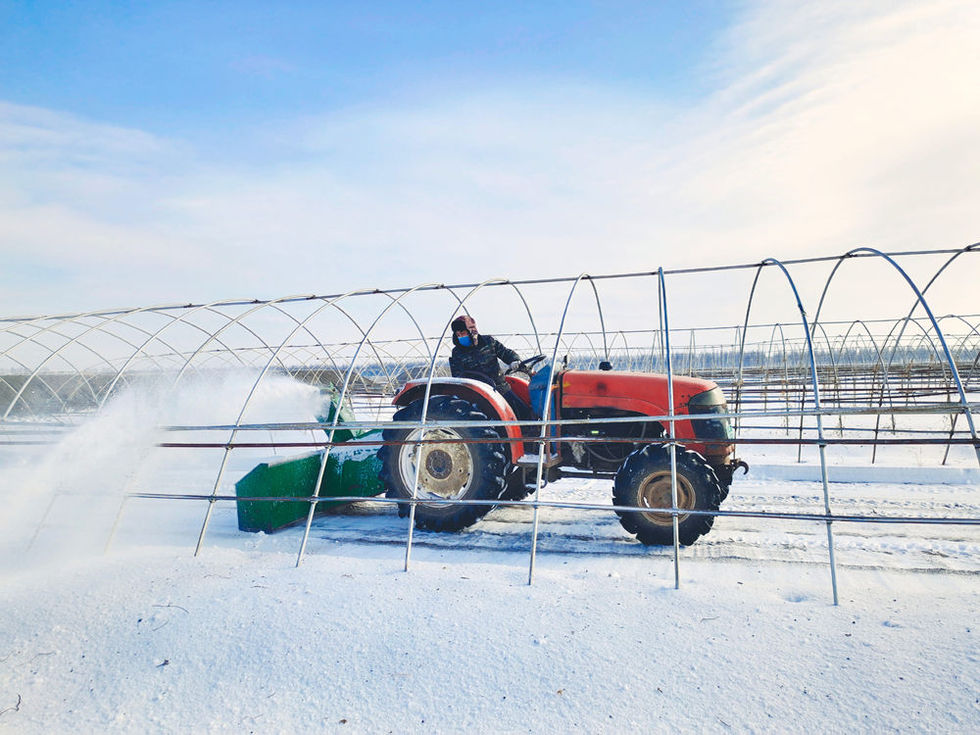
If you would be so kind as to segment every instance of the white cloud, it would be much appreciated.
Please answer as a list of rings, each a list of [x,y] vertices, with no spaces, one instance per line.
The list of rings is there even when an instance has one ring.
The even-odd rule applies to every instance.
[[[52,154],[57,154],[61,163],[91,163],[114,164],[124,161],[131,162],[145,157],[158,155],[171,145],[158,138],[142,131],[83,120],[75,116],[41,108],[18,105],[0,101],[0,138],[3,142],[3,155],[6,160],[51,161]]]

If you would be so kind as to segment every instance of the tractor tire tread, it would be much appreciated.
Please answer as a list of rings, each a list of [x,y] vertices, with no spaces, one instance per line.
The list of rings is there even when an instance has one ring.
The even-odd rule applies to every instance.
[[[501,498],[507,489],[504,480],[508,464],[502,445],[487,443],[475,443],[470,445],[477,458],[475,462],[479,473],[466,498],[472,500],[496,500]],[[493,505],[467,505],[451,506],[451,510],[437,512],[421,503],[416,505],[415,526],[423,531],[454,532],[470,526],[493,509]],[[379,449],[378,456],[381,463],[379,478],[386,488],[386,498],[411,500],[411,488],[405,487],[398,470],[399,454],[407,445],[385,444]],[[487,416],[467,401],[453,396],[432,396],[427,414],[427,419],[471,421],[487,420]],[[419,399],[398,410],[393,416],[394,421],[415,421],[421,418],[423,401]],[[488,427],[459,427],[458,432],[468,438],[481,440],[499,438],[499,433]],[[409,429],[383,429],[383,441],[388,442],[404,441]],[[399,517],[410,516],[410,503],[398,503]]]
[[[669,467],[669,449],[661,444],[650,444],[635,451],[627,457],[616,476],[613,491],[613,503],[618,506],[639,506],[638,492],[640,481],[657,468]],[[696,498],[694,510],[716,511],[723,498],[722,486],[713,469],[699,453],[687,449],[676,448],[676,465],[678,474],[683,474],[692,485]],[[636,536],[639,541],[646,545],[669,545],[673,543],[673,526],[658,525],[648,520],[641,512],[617,511],[623,528]],[[699,537],[709,532],[713,526],[715,517],[711,515],[688,515],[678,526],[678,539],[680,544],[685,546],[693,544]]]

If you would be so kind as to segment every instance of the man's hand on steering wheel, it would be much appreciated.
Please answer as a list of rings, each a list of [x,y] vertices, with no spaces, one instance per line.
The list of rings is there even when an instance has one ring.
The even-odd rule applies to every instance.
[[[518,360],[509,364],[505,374],[511,374],[519,372],[530,375],[532,367],[545,358],[545,355],[540,354],[524,360]]]

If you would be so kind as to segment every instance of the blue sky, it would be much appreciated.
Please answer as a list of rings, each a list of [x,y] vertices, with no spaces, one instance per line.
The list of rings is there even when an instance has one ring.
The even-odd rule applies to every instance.
[[[0,309],[7,314],[340,291],[352,288],[628,271],[834,254],[863,244],[889,250],[962,246],[979,239],[975,215],[980,209],[980,5],[958,0],[833,1],[742,0],[736,3],[449,3],[0,3]]]
[[[0,49],[4,93],[10,101],[62,110],[163,134],[206,135],[208,126],[252,125],[296,114],[320,114],[365,102],[409,103],[420,97],[460,94],[483,86],[550,78],[627,87],[649,95],[692,96],[706,92],[711,82],[702,73],[714,39],[732,17],[732,4],[718,1],[682,3],[619,2],[607,3],[546,2],[528,3],[394,2],[267,3],[245,2],[129,3],[96,2],[4,4]]]

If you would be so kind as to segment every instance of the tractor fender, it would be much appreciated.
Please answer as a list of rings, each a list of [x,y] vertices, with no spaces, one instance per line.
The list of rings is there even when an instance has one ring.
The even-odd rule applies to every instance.
[[[473,403],[492,420],[517,421],[517,417],[503,396],[491,386],[481,381],[467,378],[441,378],[432,382],[430,396],[445,395],[454,396]],[[517,425],[493,426],[507,441],[510,462],[515,462],[524,454],[523,439],[520,429]],[[400,407],[425,397],[427,380],[409,380],[391,402]]]

